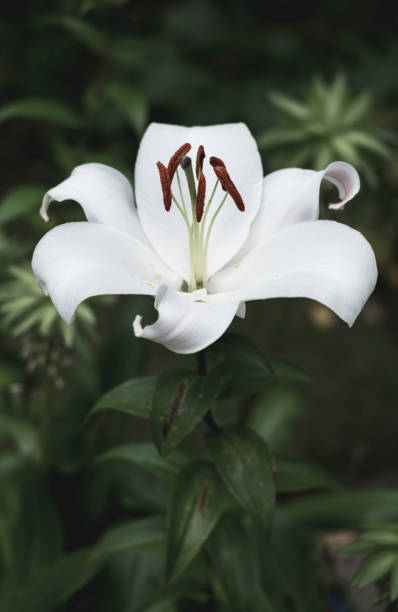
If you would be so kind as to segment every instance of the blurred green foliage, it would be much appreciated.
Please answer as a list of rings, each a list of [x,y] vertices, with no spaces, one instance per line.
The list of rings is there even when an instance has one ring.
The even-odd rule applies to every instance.
[[[369,109],[371,105],[371,98],[368,92],[364,91],[354,97],[349,95],[345,75],[337,75],[329,85],[320,78],[314,78],[304,102],[277,92],[269,93],[270,102],[285,116],[280,119],[280,127],[271,128],[259,136],[259,148],[270,149],[282,146],[286,150],[284,162],[286,166],[305,166],[320,170],[336,159],[341,159],[356,166],[359,171],[363,171],[366,179],[373,185],[377,180],[377,175],[373,168],[374,159],[365,160],[363,151],[388,159],[393,151],[384,143],[393,141],[391,134],[373,126],[373,134],[369,128]]]
[[[367,527],[357,546],[371,553],[356,580],[362,584],[376,580],[384,607],[396,604],[395,524],[384,524],[397,519],[396,403],[398,250],[397,64],[398,48],[392,23],[374,2],[329,1],[313,6],[287,2],[259,5],[253,1],[224,3],[216,0],[133,3],[125,0],[43,0],[2,6],[0,75],[2,94],[0,108],[2,193],[0,201],[0,559],[2,612],[66,610],[80,611],[271,610],[322,610],[347,593],[347,585],[319,555],[319,533]],[[154,376],[174,366],[186,367],[186,360],[132,337],[131,322],[136,311],[152,316],[152,302],[140,297],[90,302],[80,307],[73,327],[65,327],[34,281],[28,266],[34,245],[47,229],[38,214],[41,196],[80,163],[93,160],[113,165],[132,179],[133,163],[140,138],[149,120],[190,125],[244,120],[258,138],[266,173],[290,164],[320,168],[336,157],[357,165],[363,180],[361,194],[338,218],[360,229],[374,246],[380,267],[379,287],[353,330],[348,330],[321,306],[297,301],[250,305],[247,321],[235,325],[265,350],[283,384],[273,387],[259,362],[247,378],[228,390],[252,393],[247,399],[225,394],[214,409],[218,424],[244,423],[271,447],[277,472],[278,503],[271,537],[251,518],[243,520],[238,504],[231,507],[195,560],[167,592],[162,589],[165,566],[165,514],[171,486],[191,457],[206,452],[201,425],[183,445],[163,460],[152,445],[148,408]],[[77,206],[66,203],[51,210],[52,224],[83,218]],[[300,363],[316,384],[303,386],[304,374],[273,357],[274,351]],[[229,344],[230,362],[238,379],[241,369]],[[226,358],[222,342],[208,360]],[[151,374],[137,388],[138,376]],[[355,490],[338,491],[340,482]]]

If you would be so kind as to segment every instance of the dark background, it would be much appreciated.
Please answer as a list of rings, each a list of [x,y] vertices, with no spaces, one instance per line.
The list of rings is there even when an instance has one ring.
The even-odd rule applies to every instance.
[[[87,159],[114,158],[132,176],[138,138],[115,110],[106,105],[93,115],[83,106],[92,85],[115,76],[132,85],[144,96],[148,106],[148,120],[187,124],[206,124],[244,120],[257,137],[278,122],[277,112],[266,97],[273,89],[300,99],[308,89],[315,74],[332,81],[336,74],[345,73],[352,95],[370,91],[373,101],[367,123],[395,134],[398,120],[398,100],[396,18],[387,5],[370,2],[273,3],[259,8],[255,2],[145,2],[66,2],[7,4],[2,8],[1,37],[3,51],[0,66],[2,103],[29,96],[58,100],[84,118],[84,128],[79,132],[41,121],[11,120],[2,124],[1,171],[2,192],[21,183],[38,183],[47,188],[59,182],[80,159],[84,148]],[[248,333],[265,349],[295,359],[314,379],[314,387],[305,394],[305,421],[297,428],[296,444],[318,458],[346,478],[365,480],[386,477],[395,470],[398,419],[396,415],[396,319],[398,272],[397,262],[398,164],[394,144],[387,160],[366,153],[377,178],[377,186],[369,186],[363,171],[361,193],[338,218],[362,230],[376,250],[380,273],[378,287],[352,331],[321,307],[299,300],[249,303],[246,321],[233,324],[236,330]],[[59,25],[45,25],[39,20],[48,15],[81,17],[121,48],[119,60],[100,57],[85,43]],[[177,358],[155,345],[143,348],[141,342],[126,334],[127,351],[144,351],[157,368]],[[27,260],[38,238],[48,228],[37,220],[34,233],[22,220],[8,230],[24,236]],[[262,149],[265,173],[284,165],[284,149]],[[60,143],[67,143],[71,159],[70,168],[60,169]],[[64,213],[58,209],[52,216],[58,223]],[[128,307],[132,319],[135,312],[134,303]],[[104,347],[104,333],[97,342]],[[115,322],[111,312],[102,315],[111,319]]]
[[[287,142],[265,144],[268,132],[286,125],[300,126],[295,117],[288,118],[271,100],[274,91],[311,105],[315,99],[314,79],[321,79],[331,89],[338,78],[345,80],[345,91],[336,126],[356,96],[368,94],[371,103],[355,127],[379,141],[381,150],[365,146],[357,155],[363,189],[338,219],[362,231],[375,249],[379,270],[378,287],[351,330],[321,305],[304,300],[274,300],[248,304],[246,320],[233,322],[233,330],[251,336],[265,353],[276,353],[300,365],[314,382],[288,396],[298,413],[289,442],[289,450],[319,462],[348,487],[398,484],[397,350],[398,262],[398,161],[396,143],[398,120],[398,59],[397,20],[390,2],[331,0],[315,3],[278,2],[273,3],[198,1],[171,2],[77,1],[4,3],[0,23],[1,143],[0,147],[1,207],[15,188],[27,185],[36,189],[36,197],[28,196],[24,211],[0,225],[0,296],[2,303],[0,379],[2,413],[36,414],[50,465],[68,479],[87,454],[87,448],[101,440],[146,438],[148,433],[137,425],[131,430],[108,420],[82,435],[82,419],[102,392],[134,375],[159,372],[175,364],[183,366],[187,361],[159,346],[134,338],[130,325],[136,313],[144,309],[147,318],[155,318],[151,300],[142,297],[92,300],[89,311],[96,321],[77,322],[77,338],[66,345],[57,319],[45,334],[36,319],[21,332],[15,327],[30,314],[28,306],[14,321],[7,318],[7,302],[13,267],[29,263],[35,244],[48,228],[38,217],[41,192],[63,180],[77,163],[99,160],[122,169],[132,181],[135,156],[142,131],[150,120],[190,125],[245,121],[260,143],[265,173],[291,164],[294,146]],[[44,117],[28,104],[34,99],[55,102],[73,114],[73,119],[49,111]],[[67,205],[53,209],[51,224],[82,217],[76,206]],[[49,437],[40,405],[50,395],[54,403]],[[112,96],[106,88],[113,81],[128,87],[122,95]],[[315,148],[331,144],[330,132],[318,134]],[[345,156],[329,148],[326,155],[352,162],[352,149]],[[2,447],[7,451],[16,441],[8,431]],[[301,164],[307,167],[317,167],[316,152]],[[28,282],[15,289],[25,296],[34,286]],[[17,100],[27,100],[26,107],[12,110],[12,106]],[[321,216],[333,218],[322,203]],[[55,366],[47,356],[57,350]],[[345,127],[335,127],[344,141]],[[73,514],[73,499],[64,502]],[[50,306],[42,297],[43,309]],[[323,121],[322,107],[317,112]]]

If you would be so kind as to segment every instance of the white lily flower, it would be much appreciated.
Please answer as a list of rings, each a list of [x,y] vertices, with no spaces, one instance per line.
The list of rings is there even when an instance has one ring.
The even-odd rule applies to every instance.
[[[351,326],[376,285],[377,273],[376,262],[371,246],[359,232],[341,223],[319,219],[319,192],[322,179],[326,178],[337,186],[341,200],[329,208],[342,208],[359,191],[359,178],[355,168],[343,162],[334,162],[320,172],[291,168],[274,172],[263,179],[262,165],[256,144],[246,125],[239,123],[204,127],[186,127],[151,123],[144,135],[138,153],[135,172],[136,208],[130,182],[117,170],[96,162],[75,167],[70,177],[49,191],[44,197],[41,213],[46,220],[50,201],[76,200],[83,208],[88,221],[63,224],[49,231],[39,242],[34,252],[32,266],[36,278],[66,322],[71,323],[78,304],[92,296],[108,294],[145,294],[154,296],[159,318],[154,324],[142,327],[142,316],[137,315],[134,322],[135,334],[162,344],[176,353],[193,353],[211,344],[225,332],[235,315],[245,317],[245,301],[281,297],[307,297],[326,305]],[[187,154],[190,149],[195,157],[194,169]]]

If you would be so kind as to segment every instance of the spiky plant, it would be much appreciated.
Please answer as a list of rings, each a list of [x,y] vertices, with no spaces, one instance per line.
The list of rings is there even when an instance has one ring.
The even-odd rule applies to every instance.
[[[71,360],[71,353],[78,337],[94,338],[94,330],[95,316],[91,308],[86,304],[82,304],[78,310],[75,322],[69,326],[60,318],[48,297],[43,294],[28,265],[10,266],[9,271],[10,280],[3,283],[0,289],[0,319],[2,327],[19,343],[20,352],[29,371],[45,370],[48,377],[58,384],[62,381],[61,373],[67,368]]]
[[[369,182],[374,185],[377,181],[376,174],[368,160],[372,156],[387,158],[391,153],[389,144],[390,135],[373,125],[370,115],[371,95],[366,91],[353,95],[348,88],[345,76],[340,74],[329,83],[318,77],[314,77],[304,99],[299,100],[275,91],[267,96],[278,112],[276,116],[277,125],[263,132],[258,138],[259,147],[265,149],[278,149],[283,165],[296,166],[306,166],[316,169],[322,169],[333,160],[338,159],[351,163],[364,173]]]

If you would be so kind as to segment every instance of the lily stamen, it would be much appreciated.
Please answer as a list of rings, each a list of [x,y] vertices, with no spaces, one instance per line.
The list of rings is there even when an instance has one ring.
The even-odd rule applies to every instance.
[[[235,185],[231,179],[225,165],[222,161],[217,158],[211,158],[210,162],[217,177],[224,191],[228,192],[234,201],[238,209],[243,212],[245,210],[245,206],[242,198],[240,194]],[[222,165],[216,163],[221,161]]]
[[[195,165],[196,182],[192,166],[192,159],[185,154],[191,149],[191,144],[185,143],[171,156],[167,169],[161,162],[157,163],[162,186],[164,203],[166,210],[170,210],[172,200],[183,218],[187,228],[189,236],[190,278],[189,285],[189,292],[194,291],[198,288],[206,287],[207,281],[207,259],[211,234],[216,219],[228,196],[231,196],[239,210],[244,211],[245,207],[242,198],[235,185],[231,179],[224,163],[220,158],[212,156],[209,161],[217,177],[216,182],[206,205],[206,181],[203,171],[203,164],[205,157],[205,150],[203,145],[199,145],[196,156]],[[178,170],[179,165],[184,171],[191,202],[191,213],[189,213],[185,203],[183,191]],[[207,223],[207,219],[219,182],[225,192],[224,196]],[[172,190],[172,182],[176,174],[180,203]]]
[[[203,163],[205,156],[205,151],[203,145],[199,145],[196,158],[196,177],[199,181],[199,177],[202,172],[203,167]]]
[[[214,169],[215,166],[220,166],[225,168],[225,164],[224,163],[220,158],[213,156],[212,156],[209,161],[210,165],[212,165]]]
[[[172,182],[175,173],[177,169],[181,159],[184,156],[190,151],[191,147],[190,143],[184,143],[172,156],[168,164],[168,171],[170,179],[170,182]]]
[[[156,163],[159,173],[162,190],[163,196],[163,200],[165,209],[168,213],[171,207],[172,199],[171,183],[169,174],[167,169],[160,161]]]
[[[206,190],[206,180],[204,174],[200,173],[198,184],[197,196],[196,205],[196,219],[199,224],[203,215],[205,202]]]

